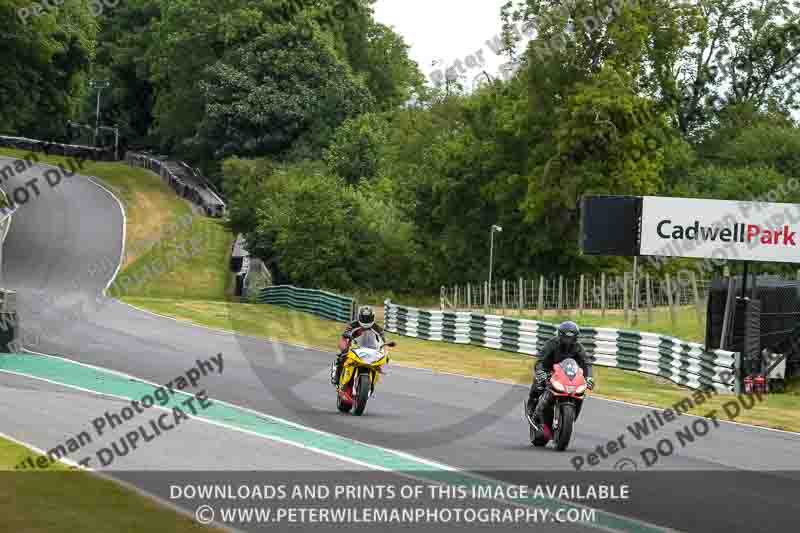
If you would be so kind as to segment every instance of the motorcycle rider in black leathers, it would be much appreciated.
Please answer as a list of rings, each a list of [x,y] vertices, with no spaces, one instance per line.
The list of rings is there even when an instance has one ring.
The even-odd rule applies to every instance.
[[[530,390],[528,402],[528,415],[539,425],[543,419],[543,415],[552,402],[553,396],[547,388],[547,383],[555,363],[559,363],[568,358],[573,358],[583,371],[589,390],[594,387],[590,359],[582,345],[578,342],[579,328],[574,322],[568,321],[559,325],[557,337],[551,339],[545,343],[535,368],[534,379]]]
[[[384,342],[386,342],[383,328],[376,323],[374,312],[370,306],[363,306],[358,310],[357,320],[350,322],[342,335],[339,346],[340,352],[336,357],[335,361],[336,369],[331,378],[332,384],[338,385],[339,379],[345,358],[349,350],[351,340],[358,337],[367,330],[373,330],[380,338]]]

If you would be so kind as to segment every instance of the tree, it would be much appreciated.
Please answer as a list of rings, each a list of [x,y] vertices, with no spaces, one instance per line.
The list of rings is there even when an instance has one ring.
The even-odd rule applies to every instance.
[[[248,43],[231,49],[222,60],[207,69],[204,81],[200,83],[205,103],[205,113],[199,124],[197,141],[215,148],[214,155],[218,159],[233,154],[246,155],[278,155],[299,144],[308,146],[311,154],[318,157],[334,131],[345,119],[367,109],[372,103],[363,83],[353,75],[347,64],[341,62],[322,37],[313,32],[310,40],[303,39],[297,27],[291,24],[272,27]]]
[[[363,181],[372,181],[376,176],[381,162],[381,150],[388,140],[388,131],[389,125],[384,117],[370,113],[366,113],[355,118],[346,120],[335,132],[331,144],[324,152],[324,159],[331,169],[348,183],[356,185]]]
[[[94,54],[97,26],[87,4],[78,0],[65,0],[58,9],[47,9],[38,14],[33,13],[31,3],[20,0],[0,0],[0,14],[4,22],[4,29],[0,36],[0,53],[4,59],[3,75],[0,81],[0,123],[4,132],[51,139],[63,137],[66,121],[76,116],[87,89],[87,69]]]
[[[511,3],[504,10],[506,19],[533,25],[539,33],[529,47],[527,59],[555,57],[567,68],[578,70],[583,78],[597,73],[606,62],[610,61],[631,74],[631,89],[638,95],[651,97],[659,101],[661,111],[670,111],[670,117],[687,140],[697,141],[706,129],[714,125],[719,111],[729,106],[749,102],[762,110],[772,106],[784,112],[797,108],[798,58],[800,54],[800,19],[794,2],[790,0],[758,0],[756,7],[751,0],[706,0],[676,5],[668,0],[642,2],[607,0],[577,0],[568,3],[557,0],[526,0],[521,8],[514,9]]]
[[[99,18],[100,29],[94,66],[96,77],[111,80],[111,90],[102,93],[109,96],[109,101],[103,104],[104,115],[120,128],[120,136],[129,143],[154,144],[150,135],[154,126],[155,87],[152,81],[152,74],[148,54],[157,41],[153,31],[153,23],[160,18],[160,0],[126,0],[109,11],[103,11]],[[87,114],[93,113],[94,107],[88,101]]]

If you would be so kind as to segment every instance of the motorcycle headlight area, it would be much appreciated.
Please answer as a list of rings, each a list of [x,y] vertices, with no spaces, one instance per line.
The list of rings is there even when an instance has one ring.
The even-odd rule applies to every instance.
[[[587,385],[585,384],[578,386],[575,392],[577,394],[583,394],[587,388]]]
[[[559,382],[554,379],[551,379],[551,384],[553,388],[561,392],[565,392],[565,387]]]
[[[355,352],[358,357],[366,364],[370,365],[376,363],[386,355],[381,351],[377,350],[368,348],[360,348]]]

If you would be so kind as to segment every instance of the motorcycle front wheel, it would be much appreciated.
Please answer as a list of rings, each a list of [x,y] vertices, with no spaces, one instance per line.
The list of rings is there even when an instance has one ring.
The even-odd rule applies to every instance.
[[[363,373],[359,374],[358,379],[355,396],[355,407],[353,411],[353,415],[360,416],[364,412],[369,396],[371,384],[368,371]]]
[[[557,450],[562,451],[566,449],[569,444],[571,438],[575,417],[575,406],[570,403],[562,403],[556,407],[559,411],[558,421],[554,437],[555,445]]]

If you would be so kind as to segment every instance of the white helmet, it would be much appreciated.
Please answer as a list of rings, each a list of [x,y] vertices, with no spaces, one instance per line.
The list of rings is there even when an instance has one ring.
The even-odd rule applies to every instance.
[[[358,312],[358,322],[361,327],[367,329],[371,328],[375,322],[375,315],[371,307],[367,306],[362,306]]]

